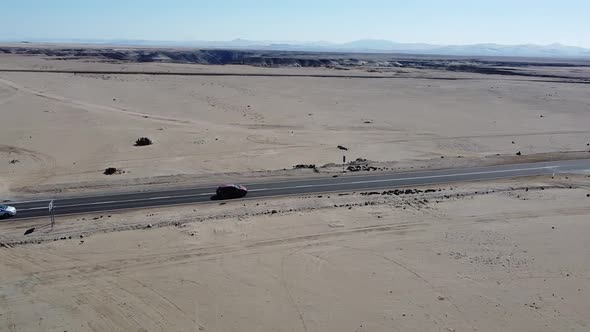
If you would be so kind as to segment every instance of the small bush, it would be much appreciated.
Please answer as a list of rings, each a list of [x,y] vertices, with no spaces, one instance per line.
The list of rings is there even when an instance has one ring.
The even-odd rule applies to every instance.
[[[106,168],[104,172],[103,173],[103,174],[108,175],[113,175],[117,173],[118,173],[119,170],[113,167],[108,167],[110,168]]]
[[[138,138],[135,143],[135,146],[148,146],[153,144],[152,140],[146,137],[140,137],[142,138]]]

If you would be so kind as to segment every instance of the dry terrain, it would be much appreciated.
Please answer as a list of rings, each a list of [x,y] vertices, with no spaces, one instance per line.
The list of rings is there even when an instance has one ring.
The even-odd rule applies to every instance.
[[[589,204],[590,180],[586,175],[489,183],[462,184],[434,188],[437,192],[395,196],[363,193],[230,202],[222,206],[202,205],[115,214],[61,218],[52,232],[43,220],[0,224],[0,239],[7,246],[0,249],[0,330],[17,331],[45,330],[50,331],[391,331],[587,331],[590,325],[588,294],[590,290]],[[30,237],[21,235],[29,227],[39,228]]]
[[[460,183],[420,188],[399,195],[389,191],[336,193],[257,200],[252,199],[77,216],[59,217],[53,230],[45,219],[0,220],[0,331],[576,331],[589,331],[590,253],[590,172],[492,182]],[[234,181],[326,175],[340,170],[343,154],[356,165],[374,165],[375,172],[590,157],[590,118],[589,69],[587,61],[512,59],[466,59],[353,55],[251,54],[177,50],[106,49],[102,47],[0,45],[0,201]],[[134,147],[136,138],[151,137],[153,146]],[[316,164],[318,174],[309,169],[291,169],[298,164]],[[114,175],[102,174],[107,167],[118,168]]]
[[[150,182],[161,176],[174,183],[178,176],[291,169],[293,165],[341,163],[343,153],[351,160],[361,158],[377,162],[402,162],[459,156],[478,160],[492,156],[568,151],[587,151],[590,140],[590,97],[585,79],[590,76],[586,62],[547,67],[541,65],[520,67],[518,75],[489,75],[471,72],[475,65],[467,68],[449,63],[444,68],[436,61],[408,62],[405,67],[351,66],[342,71],[324,67],[290,68],[286,67],[266,68],[240,65],[214,66],[180,63],[117,61],[94,54],[87,57],[10,54],[0,54],[0,112],[4,125],[0,133],[0,193],[11,199],[37,193],[58,192],[62,189],[100,183],[115,187],[139,181]],[[156,144],[141,148],[133,146],[136,138],[147,135]],[[245,76],[186,76],[185,73],[236,74]],[[117,167],[122,173],[109,177],[102,174],[106,167]],[[338,77],[286,77],[280,75],[334,75]],[[518,76],[525,71],[535,73],[542,77]],[[487,70],[492,64],[486,62],[478,66]],[[349,151],[338,150],[337,145],[345,146]]]

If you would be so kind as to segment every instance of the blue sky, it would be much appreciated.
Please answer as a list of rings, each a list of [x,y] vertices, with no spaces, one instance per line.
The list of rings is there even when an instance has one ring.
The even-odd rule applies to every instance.
[[[325,41],[342,42],[360,39],[386,39],[401,42],[420,42],[440,44],[467,44],[489,42],[512,44],[528,43],[547,44],[555,42],[577,46],[590,47],[590,0],[582,0],[354,0],[299,0],[295,1],[277,0],[210,0],[206,1],[192,0],[0,0],[0,40],[45,39],[131,39],[185,41],[194,40],[229,40],[237,38],[256,40],[295,41]]]

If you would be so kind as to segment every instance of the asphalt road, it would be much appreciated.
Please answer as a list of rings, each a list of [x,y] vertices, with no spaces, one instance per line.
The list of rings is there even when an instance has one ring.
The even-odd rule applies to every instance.
[[[241,183],[250,189],[247,198],[259,198],[292,195],[325,193],[329,192],[360,191],[383,189],[391,189],[411,186],[434,185],[453,182],[488,180],[511,178],[562,173],[590,171],[590,159],[544,162],[482,167],[462,168],[442,170],[409,172],[388,174],[374,172],[366,173],[354,173],[344,174],[337,177],[320,177],[261,183]],[[72,198],[63,198],[55,197],[54,204],[55,215],[79,214],[129,209],[146,209],[172,205],[191,204],[210,201],[214,194],[216,185],[184,189],[174,189],[144,192],[92,196]],[[49,199],[36,201],[7,203],[17,208],[17,215],[14,219],[32,218],[48,216]]]

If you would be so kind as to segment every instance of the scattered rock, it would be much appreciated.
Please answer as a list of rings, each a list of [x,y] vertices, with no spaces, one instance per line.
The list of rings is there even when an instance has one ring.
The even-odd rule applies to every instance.
[[[299,164],[292,167],[295,169],[316,169],[316,165],[314,164]]]
[[[83,238],[85,237],[84,234],[79,234],[81,235],[78,237]]]
[[[534,302],[531,304],[525,304],[525,305],[538,310],[538,309],[542,309]]]
[[[352,165],[347,167],[347,170],[351,172],[368,171],[374,171],[378,170],[378,168],[373,166],[363,165]]]
[[[341,150],[348,151],[348,148],[345,147],[341,145],[338,145],[337,148]]]
[[[277,210],[273,210],[272,209],[271,214],[275,214],[279,212]]]
[[[19,163],[21,162],[17,159],[13,159],[9,161],[9,164],[14,164]]]
[[[445,300],[445,297],[441,296],[438,296],[438,300],[441,301]]]
[[[516,154],[517,156],[521,156],[522,154],[519,150]]]
[[[146,228],[152,228],[153,227],[151,223],[149,224],[148,225],[147,223]]]

